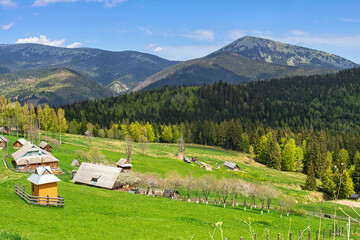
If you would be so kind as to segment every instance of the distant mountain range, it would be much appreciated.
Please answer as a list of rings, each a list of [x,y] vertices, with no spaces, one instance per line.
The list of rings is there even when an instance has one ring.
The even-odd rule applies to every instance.
[[[90,98],[92,99],[150,88],[158,88],[166,85],[173,86],[208,84],[221,80],[233,84],[268,78],[277,78],[298,75],[306,75],[332,73],[342,69],[358,67],[359,65],[338,56],[323,52],[261,38],[246,36],[202,58],[181,62],[171,61],[149,54],[132,51],[111,52],[97,49],[83,48],[74,49],[53,47],[36,44],[22,44],[0,45],[0,93],[17,100],[31,102],[37,104],[49,103],[56,106],[66,103],[71,103]],[[79,92],[74,91],[79,88]]]
[[[157,88],[165,85],[174,86],[208,84],[221,80],[227,82],[235,84],[259,79],[287,77],[287,76],[319,74],[330,73],[343,69],[358,67],[359,65],[348,60],[332,54],[311,49],[283,43],[261,38],[247,36],[237,40],[213,53],[201,58],[180,63],[167,68],[149,77],[135,87],[135,91],[148,88]]]
[[[132,88],[149,76],[153,74],[177,63],[176,61],[170,61],[154,55],[132,51],[127,51],[113,52],[96,49],[84,48],[73,49],[48,46],[36,44],[13,44],[9,45],[0,45],[0,74],[23,70],[28,70],[61,67],[67,67],[75,70],[87,77],[92,79],[113,91],[116,95]]]

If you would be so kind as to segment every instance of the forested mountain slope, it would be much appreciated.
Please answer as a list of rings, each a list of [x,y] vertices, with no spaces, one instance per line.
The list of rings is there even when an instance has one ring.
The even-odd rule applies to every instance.
[[[222,82],[207,86],[199,86],[171,88],[168,87],[114,97],[110,97],[95,101],[87,101],[76,104],[64,106],[68,119],[85,120],[94,123],[98,123],[103,126],[110,126],[110,122],[118,122],[126,118],[132,121],[136,120],[149,121],[160,123],[173,123],[210,120],[217,122],[234,118],[256,122],[274,127],[287,125],[295,129],[312,126],[316,129],[328,129],[336,131],[360,131],[360,114],[358,110],[360,106],[360,68],[341,71],[335,74],[323,75],[317,75],[306,77],[293,77],[278,79],[256,81],[240,85],[231,85]]]
[[[62,67],[63,68],[54,68],[35,70],[20,71],[12,73],[4,74],[0,75],[0,95],[4,95],[12,100],[16,100],[22,103],[27,102],[28,104],[41,105],[46,103],[52,106],[58,106],[90,99],[94,100],[95,99],[111,95],[111,92],[98,83],[90,79],[71,69]]]

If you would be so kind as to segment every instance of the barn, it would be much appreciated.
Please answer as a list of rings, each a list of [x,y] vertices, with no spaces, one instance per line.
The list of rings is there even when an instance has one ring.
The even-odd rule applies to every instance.
[[[238,165],[234,163],[229,161],[225,161],[225,164],[224,162],[223,166],[228,168],[234,171],[240,171],[242,170]]]
[[[25,145],[25,144],[29,142],[23,138],[20,139],[16,140],[13,145],[14,150],[15,149],[19,149]]]
[[[16,168],[22,171],[34,170],[39,166],[48,166],[52,169],[54,169],[58,168],[58,164],[59,160],[56,158],[50,153],[40,148],[29,142],[26,142],[23,147],[22,147],[17,151],[11,155],[15,161],[16,165]]]
[[[52,146],[47,143],[43,141],[39,144],[39,146],[40,148],[49,152],[52,153]]]
[[[117,179],[122,170],[121,168],[114,167],[96,164],[86,163],[82,163],[73,179],[74,183],[81,184],[101,188],[113,190],[121,189],[121,185],[117,181]]]
[[[71,164],[71,165],[75,167],[79,167],[81,165],[79,160],[78,159],[74,159]]]
[[[7,139],[2,135],[0,135],[0,149],[2,149],[6,147],[7,145],[8,139]]]

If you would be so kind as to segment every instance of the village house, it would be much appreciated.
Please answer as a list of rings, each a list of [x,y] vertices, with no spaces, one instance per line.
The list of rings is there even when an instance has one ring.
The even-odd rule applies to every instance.
[[[109,166],[95,164],[87,163],[82,163],[73,179],[74,183],[81,184],[101,188],[109,189],[114,190],[120,189],[122,186],[118,183],[117,179],[122,170],[122,168],[113,167]]]
[[[132,166],[132,165],[127,159],[121,158],[116,164],[118,168],[122,168],[124,172],[125,171],[130,171]]]
[[[0,135],[0,149],[2,149],[6,147],[7,145],[8,139],[7,139],[2,135]]]
[[[49,152],[52,153],[52,146],[47,143],[43,141],[39,144],[39,146],[40,148]]]
[[[28,141],[27,141],[23,138],[16,140],[13,145],[14,150],[15,149],[19,149],[25,145]]]
[[[58,161],[60,161],[56,158],[50,153],[40,148],[29,142],[26,142],[20,149],[11,155],[15,161],[16,165],[16,168],[22,171],[34,170],[39,166],[48,166],[52,169],[54,169],[58,168]]]
[[[58,198],[58,195],[57,182],[61,181],[60,179],[55,176],[52,172],[51,168],[48,166],[40,166],[35,169],[35,171],[31,176],[26,179],[31,182],[31,190],[32,196],[40,197],[44,197],[44,199],[40,198],[36,200],[41,203],[45,203],[47,202],[46,197],[51,198]]]
[[[224,162],[223,166],[228,168],[234,171],[240,171],[242,170],[238,165],[234,163],[229,161],[225,161],[225,164]]]

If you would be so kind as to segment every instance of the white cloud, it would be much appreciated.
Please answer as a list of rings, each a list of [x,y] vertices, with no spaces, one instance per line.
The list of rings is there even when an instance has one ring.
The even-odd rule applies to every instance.
[[[75,42],[68,45],[65,44],[66,39],[56,40],[52,40],[43,35],[40,35],[40,37],[32,37],[20,39],[17,40],[16,43],[34,43],[52,46],[59,47],[73,48],[80,47],[82,44],[79,42]]]
[[[82,46],[82,43],[78,42],[75,42],[66,46],[68,48],[78,48]]]
[[[106,7],[110,8],[118,4],[125,2],[127,0],[92,0],[95,2],[100,2],[105,3],[105,7]]]
[[[11,0],[0,0],[0,5],[4,8],[8,8],[17,6],[16,3],[15,3]]]
[[[247,31],[246,30],[238,29],[232,29],[234,30],[230,30],[228,33],[228,35],[229,39],[234,40],[236,40],[237,39],[245,36]]]
[[[153,50],[156,52],[162,51],[164,49],[161,47],[157,47]]]
[[[50,4],[52,4],[64,2],[75,2],[78,0],[35,0],[35,3],[34,1],[33,6],[46,6]]]
[[[4,30],[8,30],[12,27],[13,27],[15,23],[13,21],[12,23],[4,25],[0,25],[0,27]]]
[[[200,41],[213,41],[214,39],[214,33],[212,30],[200,29],[199,29],[192,32],[185,34],[181,35],[184,37],[197,40]]]
[[[152,44],[150,44],[144,48],[149,49],[159,46],[158,45],[158,44],[150,43]]]
[[[358,19],[346,18],[339,18],[338,20],[345,22],[352,23],[359,22],[359,20]]]

